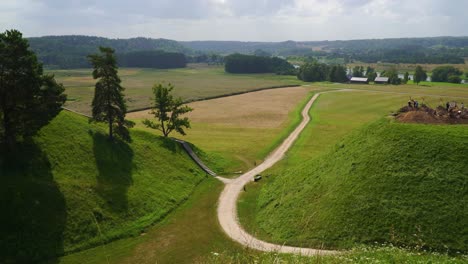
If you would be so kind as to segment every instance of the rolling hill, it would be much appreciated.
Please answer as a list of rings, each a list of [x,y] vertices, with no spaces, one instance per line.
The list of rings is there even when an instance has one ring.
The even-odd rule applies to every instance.
[[[255,222],[276,242],[305,246],[336,248],[348,248],[358,244],[390,244],[416,249],[434,250],[444,252],[468,252],[468,232],[466,221],[468,214],[466,207],[468,203],[468,128],[463,125],[439,125],[405,124],[386,119],[382,119],[363,128],[344,139],[326,154],[292,169],[287,170],[274,176],[272,182],[265,185],[261,191],[257,206],[258,213]]]
[[[126,143],[121,141],[111,142],[107,140],[105,125],[87,123],[87,118],[63,111],[51,123],[44,127],[32,141],[20,145],[14,153],[5,153],[0,156],[0,201],[1,214],[0,223],[0,262],[29,263],[51,258],[127,236],[138,235],[147,227],[163,218],[182,202],[187,199],[197,185],[207,177],[190,159],[176,142],[141,131],[131,131],[132,143]]]

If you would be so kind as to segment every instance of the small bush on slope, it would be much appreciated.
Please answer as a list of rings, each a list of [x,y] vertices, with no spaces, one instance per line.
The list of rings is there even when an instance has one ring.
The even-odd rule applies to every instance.
[[[443,251],[468,251],[467,203],[468,161],[468,130],[466,126],[439,126],[408,124],[402,124],[383,119],[368,126],[345,139],[329,153],[300,167],[289,170],[282,175],[277,175],[271,184],[264,185],[259,198],[257,221],[261,228],[268,232],[276,242],[287,242],[298,245],[336,247],[349,247],[355,243],[387,242],[404,246],[433,249]]]
[[[146,227],[162,218],[188,197],[196,186],[206,177],[175,142],[140,131],[132,131],[133,142],[129,144],[119,141],[112,143],[107,140],[104,126],[89,124],[87,119],[68,112],[62,112],[58,117],[40,131],[33,142],[25,143],[14,153],[3,154],[0,165],[0,206],[1,210],[0,227],[0,259],[28,262],[47,258],[88,247],[121,237],[138,234]]]

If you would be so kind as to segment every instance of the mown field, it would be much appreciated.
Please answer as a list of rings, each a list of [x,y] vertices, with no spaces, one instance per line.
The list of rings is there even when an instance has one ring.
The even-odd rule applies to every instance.
[[[192,123],[192,128],[187,131],[187,137],[175,134],[173,136],[189,141],[210,155],[208,162],[217,173],[229,176],[236,176],[235,172],[244,171],[261,162],[265,157],[281,140],[298,121],[297,114],[310,96],[311,88],[301,87],[274,89],[233,96],[205,101],[193,102],[188,105],[195,110],[187,115]],[[144,118],[154,118],[147,110],[128,114],[126,117],[137,123],[136,128],[159,134],[161,132],[145,128],[141,122]]]
[[[119,74],[122,80],[122,85],[126,88],[125,93],[129,110],[137,109],[151,106],[152,86],[156,83],[169,82],[175,85],[174,94],[188,101],[252,90],[266,87],[292,85],[302,83],[294,76],[284,76],[272,74],[229,74],[224,72],[224,68],[220,66],[211,66],[199,64],[191,64],[187,68],[166,70],[154,69],[124,68],[119,69]],[[95,80],[92,78],[91,69],[78,69],[74,70],[52,70],[50,72],[55,74],[56,78],[59,82],[63,83],[66,88],[65,92],[68,96],[67,107],[79,112],[87,114],[91,113],[91,104],[94,93],[94,88]]]

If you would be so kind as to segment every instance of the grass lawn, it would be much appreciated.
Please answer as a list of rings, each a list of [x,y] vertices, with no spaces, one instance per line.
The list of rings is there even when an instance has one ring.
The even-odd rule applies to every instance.
[[[233,172],[245,171],[262,161],[265,157],[289,132],[299,121],[299,113],[307,101],[311,97],[310,88],[297,87],[261,91],[205,101],[195,102],[188,104],[195,110],[187,116],[192,120],[192,128],[187,131],[188,135],[183,137],[174,133],[173,136],[182,138],[194,144],[210,155],[206,162],[218,173],[229,176],[234,176]],[[159,131],[145,129],[140,120],[152,117],[147,111],[142,111],[128,114],[128,118],[137,123],[137,128],[159,133]]]
[[[287,76],[271,74],[233,74],[225,73],[223,67],[198,64],[191,64],[186,68],[165,70],[157,69],[123,68],[119,69],[119,74],[122,80],[122,85],[126,88],[125,93],[129,110],[137,109],[151,106],[152,86],[156,83],[165,82],[169,82],[175,85],[174,95],[179,96],[188,101],[245,91],[268,87],[299,84],[303,83],[294,76]],[[90,114],[95,82],[92,77],[91,73],[91,69],[74,69],[72,70],[53,70],[57,80],[65,85],[68,100],[66,106],[76,111],[83,113]]]

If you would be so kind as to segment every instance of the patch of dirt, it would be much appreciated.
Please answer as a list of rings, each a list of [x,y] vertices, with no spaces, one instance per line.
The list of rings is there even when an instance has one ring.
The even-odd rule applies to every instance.
[[[415,108],[407,106],[401,108],[396,117],[397,120],[404,123],[411,123],[434,124],[468,124],[468,109],[465,108],[463,109],[457,107],[453,107],[448,110],[440,105],[435,109],[430,108],[426,106]]]

